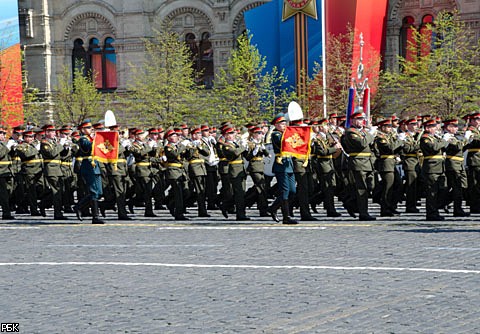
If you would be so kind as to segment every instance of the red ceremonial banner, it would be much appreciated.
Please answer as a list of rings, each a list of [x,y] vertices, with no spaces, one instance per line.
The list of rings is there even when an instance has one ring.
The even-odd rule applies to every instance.
[[[287,126],[285,131],[282,136],[281,151],[282,156],[293,156],[301,159],[305,159],[309,156],[311,149],[311,127],[307,126]]]
[[[119,139],[118,132],[110,131],[100,131],[95,133],[95,138],[92,147],[92,155],[94,160],[106,163],[111,162],[115,163],[118,161]]]

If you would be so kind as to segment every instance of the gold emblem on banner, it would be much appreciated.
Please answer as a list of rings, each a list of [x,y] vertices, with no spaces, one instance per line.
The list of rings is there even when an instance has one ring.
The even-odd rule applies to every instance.
[[[286,142],[294,149],[301,146],[305,145],[305,143],[298,133],[294,133],[294,134],[285,140],[285,142]]]
[[[283,6],[282,21],[284,21],[291,17],[297,13],[302,13],[315,19],[318,19],[317,13],[316,0],[284,0]]]
[[[100,149],[100,151],[106,155],[107,154],[114,150],[114,146],[111,144],[109,140],[104,140],[106,141],[96,146]]]

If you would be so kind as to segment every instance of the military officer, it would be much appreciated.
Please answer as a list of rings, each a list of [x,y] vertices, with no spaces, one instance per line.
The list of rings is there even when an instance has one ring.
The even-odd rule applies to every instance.
[[[420,167],[419,162],[419,152],[420,148],[419,145],[418,122],[416,117],[413,117],[405,121],[407,131],[399,135],[399,138],[404,141],[404,144],[401,153],[402,164],[405,175],[405,184],[406,206],[406,213],[419,213],[419,209],[417,207],[417,180]]]
[[[82,209],[89,204],[90,204],[92,211],[92,224],[104,224],[104,221],[99,218],[99,208],[98,201],[103,194],[100,167],[98,161],[94,160],[92,155],[93,143],[95,137],[95,133],[91,123],[89,120],[85,120],[78,127],[82,134],[78,142],[79,149],[78,153],[78,157],[81,158],[80,173],[86,188],[86,196],[79,200],[74,209],[78,219],[82,221]]]
[[[64,145],[60,144],[56,136],[56,130],[54,126],[49,123],[42,128],[45,130],[45,139],[42,140],[40,146],[40,150],[43,160],[44,172],[46,181],[46,185],[50,187],[53,199],[54,215],[54,220],[64,220],[68,217],[63,216],[62,209],[63,205],[62,201],[63,195],[63,188],[62,184],[63,173],[61,167],[61,159],[64,154],[66,149]]]
[[[246,216],[245,208],[246,172],[243,160],[243,157],[246,153],[247,148],[243,145],[238,144],[235,140],[236,136],[236,130],[232,127],[229,126],[224,129],[223,134],[225,138],[225,141],[222,147],[223,149],[223,154],[228,162],[228,173],[232,188],[236,211],[236,221],[249,220],[251,219]]]
[[[286,118],[282,115],[278,115],[271,121],[275,128],[271,135],[271,141],[276,158],[274,162],[272,170],[277,180],[279,194],[271,205],[268,210],[274,221],[279,222],[277,215],[278,208],[281,208],[282,216],[282,224],[297,224],[297,222],[289,217],[289,200],[296,192],[293,162],[291,157],[286,155],[282,155],[281,145],[282,141],[282,136],[287,127]]]
[[[266,183],[264,175],[264,158],[270,155],[263,143],[263,130],[258,126],[251,129],[252,136],[249,141],[249,148],[245,159],[249,162],[247,170],[254,184],[254,192],[260,216],[263,217],[269,216],[267,211],[268,207],[268,203],[266,189]]]
[[[470,131],[468,134],[468,143],[465,147],[467,150],[467,165],[469,177],[469,197],[470,213],[474,213],[476,214],[480,213],[480,112],[475,112],[469,116]]]
[[[348,163],[350,182],[353,186],[359,214],[359,220],[364,221],[370,221],[377,219],[369,215],[368,210],[368,199],[370,190],[373,188],[373,174],[374,170],[372,160],[373,156],[371,146],[374,141],[374,135],[365,129],[366,116],[362,110],[354,112],[351,116],[351,127],[346,130],[343,138],[342,145],[344,149],[349,156]]]
[[[184,215],[185,209],[184,199],[185,187],[187,180],[184,167],[185,154],[187,148],[183,144],[179,143],[179,136],[173,129],[166,131],[165,136],[167,140],[165,147],[166,164],[167,168],[166,174],[166,178],[170,185],[173,197],[169,195],[170,199],[167,205],[173,217],[177,220],[190,220]]]
[[[342,215],[336,211],[334,203],[334,193],[336,185],[336,174],[333,159],[333,155],[337,152],[342,149],[340,144],[329,132],[328,123],[328,119],[323,119],[318,122],[318,126],[319,131],[314,140],[314,145],[313,152],[316,156],[316,168],[321,190],[323,194],[323,198],[324,208],[327,213],[327,217],[338,217]]]
[[[17,154],[21,160],[21,172],[24,177],[26,190],[26,194],[30,208],[30,212],[32,216],[38,216],[40,215],[45,216],[45,211],[42,207],[39,213],[38,209],[38,197],[37,190],[42,190],[44,185],[43,182],[43,172],[42,157],[35,145],[34,139],[35,133],[31,130],[26,130],[23,135],[24,141],[16,147]],[[43,196],[43,192],[39,194]]]
[[[210,127],[207,125],[202,125],[201,128],[202,137],[202,141],[207,145],[208,149],[208,154],[205,158],[205,165],[207,173],[206,182],[206,188],[207,210],[213,210],[218,209],[217,204],[217,190],[219,181],[218,172],[218,167],[219,159],[216,147],[216,140],[214,136],[212,136]]]
[[[379,152],[379,158],[377,162],[377,170],[379,171],[381,179],[381,197],[380,201],[381,211],[381,217],[387,217],[397,215],[400,213],[396,210],[397,204],[394,200],[394,188],[393,190],[396,170],[396,158],[399,151],[403,147],[403,142],[399,140],[396,134],[393,130],[391,119],[385,119],[377,122],[378,130],[379,128],[375,141],[376,146]]]
[[[0,125],[0,205],[2,208],[2,220],[11,220],[16,219],[11,215],[10,202],[10,196],[13,189],[13,176],[11,168],[12,168],[12,162],[10,154],[11,148],[7,147],[6,142],[6,130]]]
[[[445,165],[445,171],[447,179],[447,185],[448,189],[451,189],[454,206],[453,217],[465,217],[470,215],[462,209],[463,195],[467,189],[467,177],[464,165],[464,161],[463,148],[466,143],[466,139],[458,134],[458,119],[450,119],[443,122],[443,128],[445,132],[443,138],[449,142],[449,143],[445,151],[446,156]]]
[[[424,133],[420,139],[420,148],[423,154],[424,158],[422,166],[422,171],[425,181],[426,203],[426,220],[431,221],[444,220],[444,217],[440,216],[438,209],[443,203],[446,189],[445,166],[445,161],[443,153],[448,144],[449,143],[436,134],[437,128],[437,123],[435,119],[429,119],[423,123]]]

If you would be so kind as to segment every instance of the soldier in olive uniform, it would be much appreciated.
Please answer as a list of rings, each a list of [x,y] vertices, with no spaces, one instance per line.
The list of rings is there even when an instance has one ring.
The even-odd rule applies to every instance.
[[[29,213],[27,208],[28,204],[25,197],[26,192],[24,176],[21,172],[21,160],[14,148],[10,153],[12,161],[11,169],[14,177],[13,201],[16,206],[16,214],[20,214]],[[11,147],[15,147],[23,142],[23,134],[26,128],[22,125],[18,125],[12,129],[12,135],[7,144],[7,145]]]
[[[185,184],[187,180],[184,167],[185,155],[187,148],[179,142],[179,135],[173,130],[168,130],[165,135],[168,142],[165,146],[165,155],[167,160],[166,167],[167,165],[166,178],[170,185],[173,196],[168,196],[170,199],[167,205],[173,217],[177,220],[190,220],[184,215],[185,209],[184,197],[185,189]]]
[[[150,156],[151,158],[152,151],[156,153],[156,148],[153,148],[148,145],[142,140],[142,136],[145,132],[139,128],[135,133],[135,140],[128,149],[135,159],[135,179],[140,188],[140,193],[143,197],[145,205],[145,210],[144,217],[156,217],[153,211],[152,198],[153,183]]]
[[[217,195],[219,179],[218,173],[218,169],[219,159],[216,147],[217,142],[214,136],[212,136],[211,131],[208,125],[201,125],[202,137],[202,141],[204,141],[208,148],[209,152],[205,159],[205,165],[207,173],[206,182],[206,186],[207,210],[213,210],[218,209],[217,204]]]
[[[55,127],[52,125],[46,125],[42,128],[45,130],[45,139],[41,140],[40,150],[43,160],[46,183],[51,189],[53,199],[54,215],[54,219],[64,220],[67,219],[62,212],[63,205],[62,200],[63,193],[62,192],[63,187],[62,184],[63,173],[61,167],[61,158],[65,153],[66,148],[57,140]]]
[[[223,134],[223,132],[230,124],[225,124],[221,126],[222,136],[217,139],[216,148],[219,159],[218,168],[218,172],[220,176],[221,182],[219,206],[224,217],[228,219],[228,212],[232,212],[233,202],[233,192],[232,187],[229,176],[229,166],[228,161],[223,152],[223,148],[225,141]]]
[[[376,218],[369,215],[368,210],[368,201],[369,193],[373,184],[373,174],[374,170],[372,160],[372,155],[371,145],[374,141],[374,136],[365,129],[365,125],[366,115],[361,111],[357,111],[351,115],[351,127],[347,129],[344,135],[342,143],[343,148],[349,156],[348,165],[350,182],[353,186],[359,213],[359,220],[364,221],[376,220]]]
[[[437,124],[435,119],[430,119],[423,123],[424,129],[424,133],[420,139],[420,148],[423,154],[424,158],[422,166],[422,171],[425,181],[426,203],[426,220],[431,221],[444,220],[444,217],[440,216],[439,211],[439,207],[443,204],[446,188],[445,165],[445,160],[443,154],[444,149],[445,149],[449,143],[436,134],[437,128]]]
[[[470,115],[469,120],[471,130],[468,135],[468,143],[465,147],[467,150],[467,165],[469,177],[469,197],[470,213],[480,213],[480,112],[477,112]]]
[[[313,141],[314,145],[313,152],[316,156],[316,168],[321,190],[323,194],[324,209],[327,211],[327,217],[338,217],[342,215],[336,211],[334,203],[334,193],[336,185],[336,177],[333,156],[338,150],[341,150],[341,145],[328,132],[328,119],[323,119],[319,121],[319,132]]]
[[[268,210],[274,221],[279,222],[277,215],[278,208],[281,208],[283,218],[282,221],[283,224],[297,224],[297,222],[289,217],[289,199],[296,194],[296,188],[292,158],[288,156],[282,156],[281,143],[282,145],[282,137],[287,125],[285,117],[282,115],[278,115],[271,121],[275,128],[271,135],[271,141],[276,158],[274,162],[272,170],[277,180],[278,190],[279,193],[277,197],[271,205]]]
[[[12,216],[10,206],[10,196],[13,189],[13,176],[11,168],[12,168],[12,162],[10,154],[11,149],[6,145],[6,132],[4,128],[0,126],[0,205],[2,208],[2,220],[9,220],[16,219]]]
[[[207,171],[205,166],[205,162],[204,158],[209,154],[209,149],[205,142],[202,139],[201,128],[195,128],[190,131],[192,142],[186,150],[185,156],[189,164],[189,178],[193,185],[195,191],[199,217],[210,217],[206,209],[206,195],[205,191]]]
[[[375,141],[379,154],[377,165],[377,170],[379,171],[381,178],[381,200],[380,198],[381,214],[382,217],[391,217],[400,213],[396,210],[397,204],[394,200],[394,189],[395,173],[397,173],[395,166],[396,164],[396,157],[399,151],[403,147],[403,142],[399,140],[394,132],[393,132],[391,119],[386,119],[377,122],[378,130],[379,128]]]
[[[249,162],[247,170],[254,184],[254,200],[256,199],[258,211],[261,217],[269,216],[267,211],[268,207],[268,203],[266,189],[266,183],[264,173],[264,158],[270,155],[263,143],[263,130],[259,127],[254,127],[252,130],[252,136],[249,142],[249,149],[245,159]]]
[[[240,145],[235,141],[236,135],[235,129],[231,127],[227,127],[224,131],[225,141],[223,145],[223,154],[228,162],[228,172],[229,178],[232,188],[236,211],[236,221],[249,220],[251,219],[246,216],[245,208],[246,174],[243,157],[246,153],[246,147]]]
[[[29,130],[24,132],[23,136],[24,138],[24,142],[16,147],[17,154],[21,160],[21,172],[24,177],[26,190],[26,194],[30,208],[30,212],[32,216],[45,215],[45,210],[42,208],[39,213],[38,208],[38,198],[37,189],[43,189],[43,175],[42,156],[35,146],[34,138],[35,134],[34,131]]]
[[[62,164],[61,162],[61,167],[63,174],[62,182],[61,183],[63,187],[62,191],[63,197],[62,204],[63,202],[63,211],[66,213],[73,213],[72,207],[74,204],[74,200],[73,195],[75,186],[74,183],[73,162],[73,158],[76,144],[71,141],[70,135],[72,132],[71,127],[65,124],[59,131],[59,142],[67,148],[63,152],[61,156]]]
[[[405,184],[406,206],[406,213],[419,213],[417,206],[417,184],[418,174],[420,167],[418,154],[420,149],[419,144],[419,140],[417,130],[418,125],[417,118],[416,117],[409,119],[405,123],[408,130],[398,137],[403,140],[404,144],[401,153],[402,164],[405,175]]]
[[[470,215],[462,209],[463,195],[467,189],[467,177],[464,165],[464,161],[463,148],[466,143],[466,139],[458,134],[458,120],[456,119],[445,120],[443,126],[445,132],[444,137],[449,143],[445,151],[446,155],[445,166],[445,171],[447,179],[447,185],[448,189],[451,189],[454,206],[454,211],[453,213],[454,217],[465,217]]]

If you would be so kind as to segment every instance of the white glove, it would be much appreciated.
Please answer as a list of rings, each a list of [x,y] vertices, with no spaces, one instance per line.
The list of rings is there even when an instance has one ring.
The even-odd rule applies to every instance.
[[[465,130],[465,134],[464,136],[467,140],[471,140],[469,139],[471,138],[473,134],[471,130],[467,130],[466,132]]]
[[[208,138],[210,139],[209,140],[211,144],[215,145],[217,143],[216,139],[212,136]]]
[[[160,157],[162,161],[167,161],[167,157],[164,155],[163,155]]]
[[[194,140],[193,143],[195,147],[198,147],[201,143],[201,141],[199,140]]]
[[[129,147],[131,144],[130,140],[126,139],[127,140],[123,140],[121,143],[121,145],[125,148]]]
[[[6,145],[8,149],[12,149],[10,148],[15,147],[19,144],[17,142],[13,140],[9,140]]]
[[[454,136],[454,135],[450,133],[446,133],[443,135],[443,139],[448,142],[452,140]]]
[[[401,141],[405,141],[406,137],[406,133],[404,132],[398,134],[398,139]]]
[[[259,147],[257,146],[256,145],[253,151],[253,155],[256,156],[257,155],[259,151]]]
[[[371,135],[376,136],[377,132],[377,126],[373,126],[368,130],[370,131],[368,131]]]
[[[67,138],[60,138],[59,142],[61,146],[65,145],[65,144],[67,140]]]

